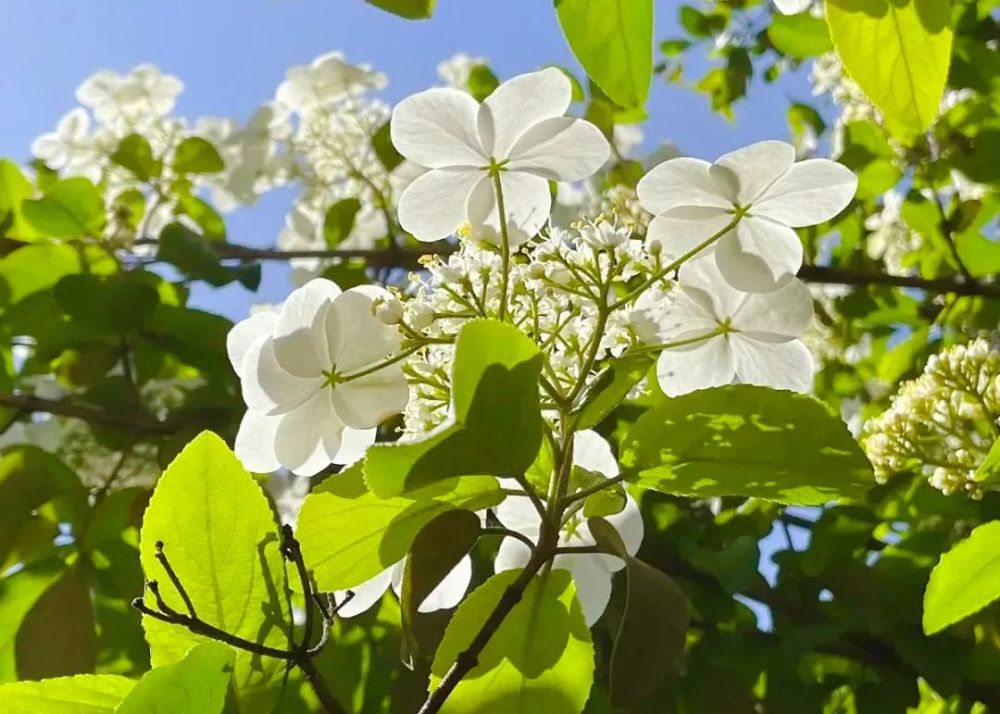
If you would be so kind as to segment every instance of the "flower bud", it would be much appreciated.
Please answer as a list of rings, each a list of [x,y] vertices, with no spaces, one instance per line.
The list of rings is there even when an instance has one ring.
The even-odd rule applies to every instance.
[[[528,267],[527,272],[529,278],[536,280],[544,278],[546,273],[544,264],[536,261],[531,263]]]
[[[409,314],[409,323],[412,328],[418,330],[423,330],[430,326],[434,320],[434,315],[433,311],[429,306],[417,303],[411,306]]]
[[[403,307],[400,301],[393,295],[376,298],[372,305],[373,313],[378,320],[387,325],[394,325],[399,323],[403,316]]]

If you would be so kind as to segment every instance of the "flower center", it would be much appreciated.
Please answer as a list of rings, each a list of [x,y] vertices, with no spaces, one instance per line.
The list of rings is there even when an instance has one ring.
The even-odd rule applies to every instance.
[[[481,170],[485,171],[492,176],[495,176],[506,170],[505,166],[509,163],[509,159],[499,160],[491,156],[488,165],[481,167]]]

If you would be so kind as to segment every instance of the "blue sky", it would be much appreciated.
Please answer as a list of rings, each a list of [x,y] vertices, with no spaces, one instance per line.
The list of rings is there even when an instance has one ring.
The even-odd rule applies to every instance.
[[[129,0],[31,0],[0,3],[0,27],[4,28],[0,51],[0,155],[25,161],[32,138],[54,126],[59,117],[75,105],[73,90],[85,78],[102,67],[123,72],[140,63],[152,62],[186,82],[176,112],[193,120],[202,114],[246,119],[258,104],[271,98],[289,66],[306,63],[321,53],[341,49],[350,61],[370,63],[390,77],[384,97],[391,102],[437,83],[436,63],[460,51],[487,57],[501,79],[554,62],[578,69],[561,35],[551,1],[541,0],[441,0],[432,21],[414,22],[397,18],[357,0],[175,0],[152,2]],[[757,84],[737,109],[737,121],[731,124],[710,111],[707,99],[691,90],[657,81],[652,90],[645,133],[648,150],[669,139],[687,153],[708,159],[756,140],[789,137],[785,114],[790,99],[806,100],[811,96],[806,71],[787,74],[775,85]],[[235,285],[216,291],[201,287],[193,293],[196,304],[240,320],[255,301],[280,301],[291,287],[285,265],[267,264],[261,289],[256,296]],[[273,244],[292,197],[287,192],[276,192],[252,208],[228,216],[230,239],[259,247]],[[659,1],[656,39],[679,37],[673,3]],[[768,555],[780,541],[774,534],[763,542],[762,572],[774,576]],[[697,80],[706,63],[692,61],[685,77]]]

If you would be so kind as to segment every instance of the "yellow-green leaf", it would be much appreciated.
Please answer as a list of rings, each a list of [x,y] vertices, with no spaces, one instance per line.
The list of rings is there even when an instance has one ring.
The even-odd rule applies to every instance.
[[[135,681],[122,676],[112,675],[80,675],[45,680],[16,682],[0,686],[0,710],[6,714],[112,714],[122,700],[135,685]]]
[[[926,634],[934,634],[982,609],[1000,597],[1000,521],[994,521],[977,527],[968,538],[943,555],[939,563],[932,572],[924,600],[923,627]]]

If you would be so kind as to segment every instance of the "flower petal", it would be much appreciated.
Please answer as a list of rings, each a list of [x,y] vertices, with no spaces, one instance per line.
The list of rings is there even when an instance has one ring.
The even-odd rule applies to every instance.
[[[501,182],[510,246],[516,247],[533,237],[549,219],[551,208],[551,195],[547,181],[541,177],[522,172],[506,171],[501,173]],[[467,213],[473,239],[498,244],[502,241],[494,186],[490,177],[486,176],[479,181],[469,196]]]
[[[774,291],[794,276],[802,265],[803,249],[797,234],[789,227],[766,218],[746,216],[742,219],[734,232],[724,237],[718,242],[715,255],[719,269],[727,282],[738,290],[757,293]]]
[[[278,320],[278,312],[271,310],[267,310],[255,314],[235,324],[228,334],[226,345],[229,358],[235,372],[242,378],[243,374],[242,367],[244,359],[250,347],[257,338],[263,335],[272,335]]]
[[[349,602],[341,605],[346,597],[346,593],[335,593],[336,601],[340,606],[338,610],[338,617],[349,618],[364,613],[380,600],[390,586],[392,576],[393,566],[391,566],[369,580],[351,589],[353,596]]]
[[[683,206],[700,206],[731,209],[733,204],[719,189],[710,176],[710,164],[698,159],[687,157],[678,157],[664,162],[651,169],[637,184],[637,194],[642,205],[647,211],[656,214]]]
[[[379,286],[367,285],[352,288],[341,294],[332,304],[326,315],[325,333],[329,342],[329,349],[332,364],[341,376],[366,368],[384,359],[399,349],[401,340],[400,332],[396,327],[384,324],[373,313],[373,304],[376,299],[390,297],[390,293]]]
[[[574,433],[573,443],[573,463],[577,466],[602,475],[609,479],[619,475],[620,471],[618,463],[607,440],[595,431],[589,429]]]
[[[401,226],[419,240],[426,242],[433,242],[454,234],[458,228],[466,222],[466,206],[473,187],[484,175],[482,171],[475,169],[444,169],[430,171],[419,176],[406,187],[399,200],[398,215]]]
[[[373,428],[360,430],[349,427],[345,427],[340,439],[340,447],[330,460],[334,463],[347,465],[355,463],[365,455],[367,448],[375,442],[377,429]]]
[[[661,389],[667,396],[677,396],[708,387],[727,385],[731,383],[735,374],[736,361],[728,340],[725,336],[716,336],[688,347],[669,349],[662,351],[657,362],[657,379]]]
[[[807,393],[811,391],[813,384],[814,364],[812,356],[807,347],[799,340],[780,343],[758,341],[741,334],[734,334],[732,340],[733,350],[736,356],[736,372],[740,382]]]
[[[763,216],[793,227],[812,226],[834,218],[851,202],[857,189],[858,178],[851,170],[839,163],[824,159],[813,159],[794,164],[785,174],[774,183],[754,202],[752,210],[755,215]]]
[[[321,389],[324,383],[324,378],[303,378],[291,374],[278,363],[274,353],[272,337],[262,334],[250,346],[243,357],[241,381],[243,399],[250,409],[271,414],[280,414],[290,411],[305,402]]]
[[[672,258],[677,258],[693,250],[723,229],[733,221],[733,215],[718,207],[686,206],[671,209],[655,217],[649,225],[646,236],[646,244],[659,243],[665,255]],[[710,253],[715,247],[713,243],[702,250],[698,255]],[[723,240],[725,236],[715,241]]]
[[[504,526],[523,534],[535,541],[539,533],[541,522],[538,512],[527,496],[509,496],[493,510],[496,516]],[[505,483],[506,479],[500,482],[502,486],[511,486],[515,488],[520,488],[512,479],[510,484]]]
[[[610,154],[610,144],[596,126],[587,121],[570,117],[557,117],[539,122],[524,133],[510,151],[510,162],[506,167],[512,171],[524,171],[552,181],[576,181],[589,177],[604,165]]]
[[[573,576],[578,598],[588,627],[593,626],[601,616],[606,608],[612,592],[612,575],[604,566],[600,560],[600,556],[586,555],[569,555],[559,561],[556,566],[570,570]]]
[[[527,545],[516,539],[511,537],[505,537],[500,544],[494,563],[494,569],[496,573],[522,568],[525,566],[530,559],[530,551]]]
[[[544,120],[564,116],[571,100],[571,83],[561,70],[551,67],[540,71],[519,75],[501,84],[486,98],[478,113],[477,122],[479,136],[486,154],[499,160],[508,159],[515,144],[528,130]]]
[[[488,163],[488,153],[484,152],[477,133],[476,122],[480,107],[471,96],[458,90],[447,88],[434,88],[408,97],[395,106],[390,125],[392,143],[401,154],[411,161],[429,168],[439,168],[459,166],[478,167]]]
[[[275,451],[276,434],[283,416],[271,416],[248,409],[242,420],[234,444],[234,450],[237,457],[246,469],[255,473],[271,473],[280,469],[281,465]]]
[[[813,0],[774,0],[775,5],[782,14],[789,15],[798,14],[806,11],[812,6]]]
[[[753,203],[770,186],[784,174],[794,163],[796,154],[793,146],[785,142],[770,140],[756,143],[727,154],[716,161],[710,169],[711,177],[720,190],[734,201],[743,206]]]
[[[427,613],[456,607],[465,595],[471,582],[472,570],[471,558],[465,555],[418,607],[418,612]],[[392,569],[392,587],[397,596],[401,597],[402,591],[402,581],[405,571],[403,560]]]
[[[323,278],[315,278],[291,293],[282,306],[274,332],[274,354],[279,364],[290,373],[299,377],[310,378],[321,377],[324,370],[329,370],[332,363],[328,348],[324,325],[327,310],[332,301],[342,293],[336,283]]]
[[[312,398],[294,410],[282,416],[275,438],[275,452],[281,464],[297,475],[304,476],[313,476],[331,464],[340,446],[340,434],[345,427],[332,408],[330,391],[324,388]]]
[[[745,302],[733,317],[733,327],[753,337],[767,341],[780,341],[800,337],[810,325],[813,317],[813,300],[807,287],[800,280],[794,279],[776,291],[769,293],[750,294]]]
[[[627,495],[625,507],[619,513],[608,516],[606,520],[617,530],[622,539],[628,554],[634,556],[638,551],[644,537],[644,528],[641,513],[637,504],[631,495]],[[617,559],[623,566],[624,562]]]
[[[356,429],[366,429],[375,427],[390,416],[400,413],[408,402],[409,390],[402,368],[399,364],[392,364],[373,373],[347,382],[336,384],[332,391],[332,400],[337,416],[347,425]]]
[[[711,329],[715,329],[723,320],[731,317],[739,311],[748,298],[748,294],[732,287],[721,274],[716,261],[710,255],[686,262],[678,271],[678,281],[682,289],[682,295],[698,303],[706,313],[714,318]]]

